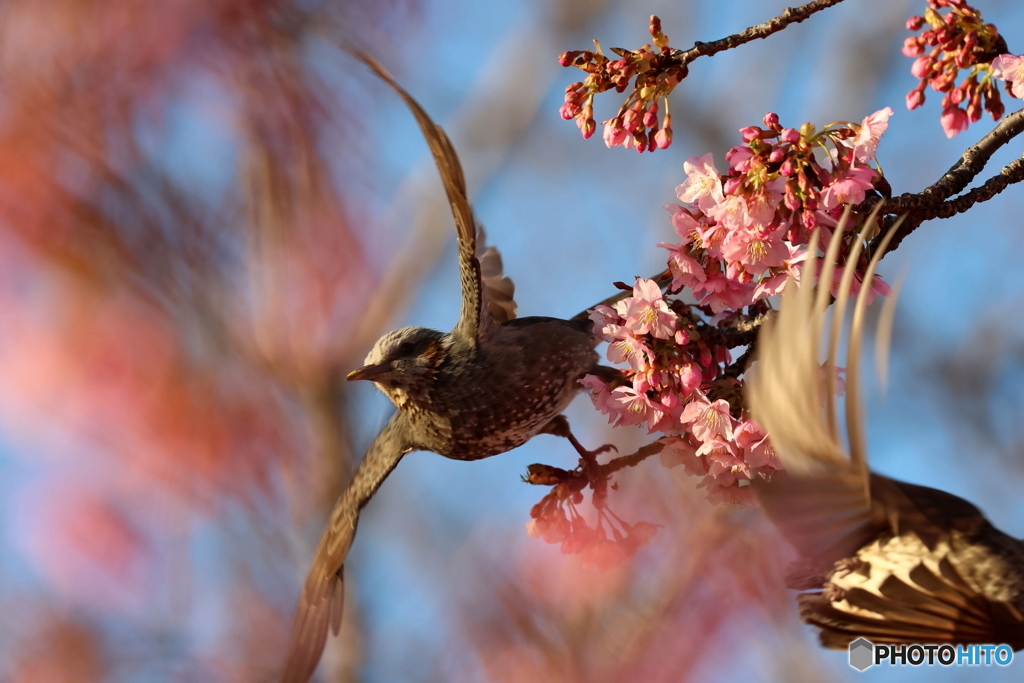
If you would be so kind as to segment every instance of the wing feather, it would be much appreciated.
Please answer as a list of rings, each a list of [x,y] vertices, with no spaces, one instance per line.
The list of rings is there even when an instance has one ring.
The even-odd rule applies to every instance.
[[[412,449],[407,433],[407,419],[403,413],[396,413],[374,440],[357,469],[349,486],[336,503],[325,531],[320,541],[298,603],[285,670],[282,679],[283,683],[306,683],[313,674],[322,654],[329,630],[336,635],[340,628],[344,603],[343,564],[354,537],[360,512],[404,455]]]
[[[448,198],[456,227],[462,296],[462,307],[455,331],[465,340],[474,344],[491,325],[514,318],[516,311],[513,282],[503,275],[500,256],[495,248],[485,246],[482,230],[478,227],[468,199],[468,192],[462,166],[457,153],[443,129],[434,122],[414,98],[402,88],[374,57],[362,50],[353,50],[352,54],[366,65],[401,97],[415,117],[434,159]]]

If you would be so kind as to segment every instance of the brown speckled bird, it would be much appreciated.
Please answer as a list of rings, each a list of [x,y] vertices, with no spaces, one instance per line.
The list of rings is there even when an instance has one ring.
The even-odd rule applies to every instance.
[[[348,380],[372,380],[398,409],[369,447],[350,484],[333,509],[300,596],[283,680],[287,683],[305,682],[313,675],[330,628],[337,634],[343,609],[343,563],[353,539],[360,511],[403,456],[414,450],[430,451],[458,460],[477,460],[507,451],[544,432],[567,437],[584,457],[592,457],[571,434],[562,412],[581,388],[578,381],[589,372],[610,381],[622,377],[619,371],[599,364],[591,321],[583,313],[570,320],[541,317],[515,318],[512,281],[503,277],[500,258],[495,249],[485,249],[470,207],[460,162],[446,134],[371,56],[355,54],[398,93],[418,120],[439,169],[455,219],[462,292],[461,315],[453,331],[446,333],[419,327],[407,327],[385,334],[368,354],[364,366],[348,374]]]
[[[787,471],[753,485],[765,511],[801,556],[787,578],[788,586],[803,591],[797,598],[802,620],[819,628],[822,645],[841,649],[860,636],[877,643],[968,644],[1006,643],[1015,649],[1024,648],[1024,543],[997,530],[973,504],[948,493],[891,479],[869,472],[862,423],[858,364],[869,287],[863,286],[855,302],[848,344],[846,392],[846,419],[849,449],[843,448],[837,428],[832,387],[823,385],[818,353],[830,291],[811,287],[816,259],[809,259],[802,274],[803,287],[788,283],[777,319],[767,321],[758,338],[759,363],[748,380],[748,399],[753,415],[764,427]],[[843,311],[850,297],[853,268],[847,268],[834,304],[825,376],[833,378]],[[885,304],[878,328],[877,357],[884,367],[895,304],[895,293]],[[839,241],[833,238],[819,281],[831,282]],[[877,249],[862,282],[870,282],[893,228]],[[856,263],[863,240],[858,239],[846,262]]]

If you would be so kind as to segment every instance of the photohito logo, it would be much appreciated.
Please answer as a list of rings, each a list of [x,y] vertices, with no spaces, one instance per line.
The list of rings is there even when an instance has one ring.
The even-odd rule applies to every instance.
[[[891,665],[907,665],[918,666],[922,664],[948,666],[989,666],[993,665],[1006,666],[1012,662],[1014,651],[1007,645],[939,645],[899,644],[877,645],[864,638],[859,638],[849,643],[849,665],[861,672],[874,665],[886,662]]]

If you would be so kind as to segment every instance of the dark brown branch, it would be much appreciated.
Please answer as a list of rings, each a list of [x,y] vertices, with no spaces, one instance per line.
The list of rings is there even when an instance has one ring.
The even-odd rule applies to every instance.
[[[718,327],[702,323],[697,325],[696,328],[701,340],[710,345],[734,348],[741,346],[748,346],[755,342],[758,334],[758,326],[753,326],[747,329],[742,330],[732,327]]]
[[[967,186],[984,168],[995,152],[1024,131],[1024,110],[1020,110],[1004,118],[991,132],[965,151],[959,160],[938,180],[920,193],[905,193],[897,197],[882,200],[876,197],[865,201],[855,209],[859,213],[866,213],[882,202],[882,213],[886,215],[883,225],[883,233],[893,225],[899,216],[905,216],[904,222],[895,234],[887,249],[887,253],[895,250],[907,236],[925,221],[937,218],[947,218],[966,211],[978,203],[989,200],[1011,184],[1024,180],[1024,169],[1020,160],[1014,161],[980,186],[959,197],[949,199],[964,190]],[[868,250],[868,257],[874,252],[872,248]]]
[[[702,56],[711,56],[718,53],[758,39],[763,39],[784,29],[788,26],[795,23],[801,23],[815,13],[840,3],[844,0],[816,0],[796,8],[788,8],[779,15],[761,24],[747,28],[743,31],[718,40],[706,43],[697,41],[692,49],[678,53],[673,56],[681,65],[685,66]]]
[[[1006,117],[988,134],[977,143],[965,151],[961,158],[938,180],[920,193],[907,193],[884,201],[883,208],[884,213],[890,215],[906,214],[929,209],[964,190],[967,186],[983,169],[994,153],[1012,139],[1024,131],[1024,108]],[[856,209],[870,211],[880,200],[876,198],[865,202]]]

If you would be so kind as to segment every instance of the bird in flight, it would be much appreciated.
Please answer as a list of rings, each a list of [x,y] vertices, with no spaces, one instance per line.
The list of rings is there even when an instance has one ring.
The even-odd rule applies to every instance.
[[[848,448],[841,443],[834,403],[835,368],[845,309],[850,301],[854,267],[845,268],[836,296],[829,331],[824,375],[818,357],[830,296],[828,287],[813,287],[818,258],[807,259],[798,288],[793,280],[786,286],[778,316],[764,324],[758,338],[759,367],[747,380],[747,399],[753,415],[766,429],[785,470],[753,485],[765,512],[800,555],[787,577],[788,587],[803,591],[797,598],[802,620],[817,627],[822,645],[840,650],[861,636],[875,643],[962,644],[1009,644],[1014,650],[1024,647],[1024,543],[996,529],[972,503],[943,491],[898,481],[870,472],[867,461],[858,373],[868,291],[879,260],[896,226],[878,243],[854,302],[847,349],[845,414]],[[883,371],[895,307],[895,293],[885,304],[878,327],[876,356]],[[839,224],[822,264],[818,283],[831,283],[844,227]],[[854,242],[846,263],[856,264],[864,242],[863,232]],[[809,253],[817,254],[817,237],[809,245]]]
[[[623,376],[617,369],[600,365],[595,348],[599,341],[585,312],[569,320],[545,317],[516,318],[513,283],[503,276],[501,259],[495,248],[486,248],[470,206],[461,164],[446,134],[372,56],[360,51],[352,53],[401,96],[414,115],[426,139],[444,185],[456,225],[462,296],[460,319],[450,333],[419,327],[405,327],[388,333],[376,342],[362,367],[348,374],[347,380],[372,380],[398,409],[368,448],[350,483],[334,507],[318,547],[298,602],[283,683],[304,683],[312,676],[322,653],[329,630],[338,633],[343,609],[343,564],[354,537],[360,512],[404,455],[415,450],[431,451],[456,460],[476,460],[508,451],[543,433],[567,437],[587,463],[605,448],[587,451],[574,437],[562,412],[580,389],[579,379],[591,373],[611,383]]]

